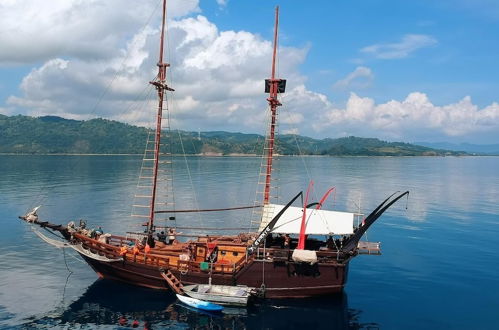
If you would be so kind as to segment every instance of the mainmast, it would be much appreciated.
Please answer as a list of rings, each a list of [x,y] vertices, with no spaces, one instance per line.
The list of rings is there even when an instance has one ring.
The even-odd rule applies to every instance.
[[[277,112],[277,107],[282,105],[277,98],[277,93],[284,93],[285,89],[286,80],[275,78],[275,71],[277,51],[278,33],[278,28],[279,8],[277,5],[275,13],[275,24],[273,46],[273,54],[272,63],[271,78],[265,80],[265,92],[270,94],[267,100],[269,104],[271,113],[271,120],[267,146],[267,155],[266,173],[263,204],[269,204],[271,183],[271,179],[275,136],[275,131]]]
[[[163,62],[164,42],[164,38],[166,15],[166,0],[163,0],[162,23],[159,49],[158,74],[156,78],[149,83],[156,87],[158,95],[158,105],[156,127],[155,133],[154,152],[153,177],[149,219],[148,228],[149,235],[151,235],[153,229],[156,200],[158,172],[160,151],[162,123],[163,107],[165,96],[165,91],[175,91],[166,84],[166,68],[170,66],[170,64]]]

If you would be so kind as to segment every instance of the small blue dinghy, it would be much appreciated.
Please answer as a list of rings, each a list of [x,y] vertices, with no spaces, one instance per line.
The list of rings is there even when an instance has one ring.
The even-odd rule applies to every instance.
[[[212,303],[205,301],[189,297],[178,294],[176,294],[177,298],[183,303],[191,307],[207,311],[216,312],[220,312],[223,310],[223,306]]]

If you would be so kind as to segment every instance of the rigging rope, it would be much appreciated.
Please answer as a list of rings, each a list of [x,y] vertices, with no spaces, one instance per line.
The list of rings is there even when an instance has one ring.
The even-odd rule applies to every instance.
[[[121,72],[123,68],[125,63],[128,59],[131,53],[132,52],[128,51],[122,61],[118,69],[113,77],[106,87],[94,106],[90,113],[91,114],[93,114],[102,100],[109,90],[111,86],[117,78],[119,73]],[[152,19],[155,15],[161,2],[159,0],[156,6],[149,17],[148,18],[146,22],[140,30],[138,34],[142,33],[149,24]],[[130,49],[133,46],[139,41],[137,40],[133,40],[132,38],[132,41],[131,46],[127,47]]]
[[[306,163],[305,158],[302,151],[300,147],[300,145],[297,139],[296,134],[291,134],[293,137],[293,139],[298,150],[298,154],[302,162],[306,172],[309,183],[312,179],[311,173]],[[293,131],[295,130],[298,131],[298,127],[293,124],[294,122],[292,119],[290,114],[285,106],[283,106],[281,112],[285,114],[286,115],[288,120],[291,124],[290,125]],[[315,188],[312,192],[313,196],[313,197],[316,201],[318,198]],[[286,96],[282,96],[283,100]]]
[[[261,181],[262,180],[265,167],[266,163],[266,157],[265,150],[270,133],[271,113],[270,111],[266,111],[265,122],[265,128],[266,126],[265,135],[261,147],[260,166],[258,170],[258,174],[254,196],[254,204],[263,202],[263,195],[265,187]],[[247,232],[249,233],[252,231],[258,230],[258,226],[256,223],[258,220],[261,221],[265,210],[262,207],[261,217],[258,219],[255,218],[259,215],[253,210],[249,218],[249,225],[252,229]],[[261,193],[262,201],[259,200],[259,193]],[[266,110],[270,109],[266,106]]]
[[[176,131],[179,138],[181,148],[185,166],[189,180],[190,185],[194,201],[194,208],[199,209],[199,204],[194,186],[190,169],[187,159],[183,140],[180,131],[177,129]],[[165,12],[166,36],[166,48],[170,62],[176,62],[174,56],[171,51],[170,44],[170,33],[169,22]],[[170,99],[166,98],[167,100],[167,110],[168,121],[170,124],[171,115],[174,110],[170,110],[168,101],[171,101],[172,105],[172,109],[176,109],[178,105],[175,96],[172,92]],[[166,72],[169,77],[169,80],[174,86],[175,82],[174,76],[175,74],[175,67],[173,66]],[[197,217],[199,222],[204,223],[202,218],[198,213]],[[174,184],[173,175],[173,165],[171,166],[172,172],[172,184]],[[173,195],[173,205],[175,205],[175,195]],[[171,152],[172,158],[172,165],[173,163],[173,152]],[[173,134],[170,134],[170,138],[173,139]],[[169,128],[170,133],[173,132]],[[176,223],[176,217],[175,219],[175,225]]]
[[[174,158],[173,157],[173,148],[172,143],[173,135],[171,129],[171,112],[169,104],[168,91],[166,94],[165,92],[166,104],[166,110],[168,126],[168,134],[170,139],[170,143],[168,144],[170,157],[170,165],[169,165],[171,180],[171,197],[174,208],[176,206],[175,193],[174,186],[173,188],[174,182],[174,169],[173,162]],[[171,91],[170,94],[171,92],[172,104],[174,95]],[[176,226],[177,223],[176,218],[176,216],[174,221]]]
[[[114,75],[110,82],[107,85],[92,108],[89,114],[91,115],[95,114],[98,106],[102,101],[114,82],[117,78],[118,74],[122,72],[125,63],[131,55],[131,51],[127,51],[125,55]],[[48,182],[44,184],[40,190],[40,192],[37,196],[36,203],[34,200],[31,204],[25,211],[25,213],[29,212],[36,205],[43,205],[48,198],[48,193],[56,187],[56,185],[52,185],[51,187],[48,187]],[[157,5],[155,7],[139,31],[139,34],[143,32],[150,23],[152,19],[155,15],[162,1],[158,1]],[[130,49],[139,41],[133,39],[128,49]],[[77,161],[74,165],[70,167],[70,170],[73,170],[79,162]],[[147,86],[139,95],[136,100],[140,97],[140,95],[150,86]],[[41,198],[43,192],[46,194]]]
[[[69,268],[68,263],[67,265],[66,254],[64,247],[62,250],[63,250],[64,261],[66,268],[68,271],[69,272],[65,282],[62,296],[62,300],[61,303],[64,303],[66,288],[70,277],[73,273]]]
[[[181,147],[184,160],[185,166],[188,176],[190,185],[193,193],[194,203],[195,208],[199,210],[200,209],[199,204],[194,186],[190,169],[187,159],[186,155],[182,138],[179,130],[177,128],[177,133],[179,137]],[[203,220],[199,214],[198,212],[198,220],[203,224]]]

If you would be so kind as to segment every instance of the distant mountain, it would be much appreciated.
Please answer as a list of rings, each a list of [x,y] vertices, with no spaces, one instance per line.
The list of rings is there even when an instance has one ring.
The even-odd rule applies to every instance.
[[[94,119],[86,121],[71,120],[53,116],[42,117],[36,118],[18,115],[19,116],[0,116],[0,153],[31,153],[35,154],[56,153],[96,153],[100,154],[109,153],[137,153],[144,148],[144,142],[147,136],[147,129],[104,119]]]
[[[465,152],[467,153],[474,154],[495,155],[499,155],[499,144],[480,145],[465,143],[456,144],[452,143],[444,142],[437,142],[433,143],[429,142],[416,142],[415,144],[431,148],[442,149]]]
[[[83,121],[66,119],[54,116],[48,116],[35,118],[26,116],[8,116],[0,115],[0,153],[51,154],[58,153],[81,154],[142,154],[147,136],[151,132],[148,128],[134,126],[114,121],[102,119],[94,119]],[[324,139],[320,140],[296,135],[281,135],[276,142],[276,153],[284,155],[299,155],[370,156],[427,156],[450,155],[465,155],[466,153],[438,149],[399,142],[388,142],[373,138],[348,137],[336,139]],[[223,131],[201,132],[174,131],[171,137],[171,152],[175,154],[185,154],[220,155],[253,155],[260,154],[263,147],[264,137],[257,134],[232,133]]]

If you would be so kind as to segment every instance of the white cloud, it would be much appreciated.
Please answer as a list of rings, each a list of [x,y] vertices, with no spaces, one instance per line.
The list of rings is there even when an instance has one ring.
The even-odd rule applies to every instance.
[[[499,129],[499,104],[495,103],[482,109],[472,103],[468,95],[457,103],[441,106],[433,105],[425,93],[414,92],[408,95],[406,99],[402,101],[393,100],[382,104],[376,104],[372,98],[360,97],[354,93],[351,94],[345,108],[341,109],[324,104],[323,108],[315,113],[314,128],[319,131],[334,130],[343,134],[367,136],[376,136],[391,139],[406,140],[426,140],[433,137],[443,138],[448,137],[458,137],[469,136],[478,132],[493,134],[495,130]],[[322,120],[318,119],[322,116]]]
[[[266,109],[263,79],[270,74],[271,42],[251,33],[243,31],[221,31],[203,16],[198,16],[169,22],[169,44],[172,56],[168,60],[173,66],[168,69],[170,85],[177,90],[172,100],[175,122],[180,128],[203,127],[207,129],[226,129],[236,123],[234,130],[260,131],[265,119]],[[153,89],[144,90],[156,73],[158,29],[149,26],[135,34],[109,58],[98,59],[76,58],[53,58],[31,71],[20,84],[21,96],[10,96],[7,103],[22,112],[32,115],[57,115],[78,119],[100,116],[130,122],[134,124],[146,124],[152,121],[155,109],[154,102],[147,102],[143,97]],[[291,81],[290,87],[305,79],[298,74],[298,65],[304,61],[307,49],[283,48],[280,53],[281,57],[280,73]],[[148,98],[154,100],[155,91]],[[301,117],[297,114],[294,121]]]
[[[300,124],[304,121],[304,117],[303,114],[295,112],[284,112],[284,114],[281,114],[280,123],[283,124],[295,125]]]
[[[290,128],[292,129],[287,129],[282,131],[282,134],[299,135],[300,133],[299,129],[297,128]]]
[[[216,0],[216,1],[220,8],[226,7],[229,1],[230,0]]]
[[[371,69],[363,66],[358,66],[354,71],[350,73],[344,78],[337,81],[332,87],[338,89],[343,89],[350,88],[357,89],[369,87],[372,82],[374,78],[374,74],[373,74]]]
[[[0,114],[3,115],[11,115],[13,113],[12,110],[12,109],[1,107],[0,108]]]
[[[146,85],[157,73],[158,20],[133,33],[127,26],[123,33],[114,28],[104,27],[103,39],[111,35],[113,50],[102,52],[103,56],[89,56],[67,50],[80,48],[77,37],[61,50],[49,43],[43,52],[37,53],[38,42],[28,47],[23,39],[18,45],[11,40],[10,48],[27,47],[35,53],[31,57],[42,63],[23,78],[18,95],[9,97],[1,113],[23,113],[31,115],[58,115],[79,120],[98,116],[146,126],[154,120],[155,104],[155,91]],[[270,74],[271,42],[258,35],[243,31],[221,31],[205,17],[200,15],[195,17],[178,18],[169,22],[167,60],[172,66],[168,69],[169,83],[177,91],[169,98],[174,127],[184,129],[222,130],[255,132],[264,132],[265,117],[268,113],[263,81]],[[403,101],[394,100],[378,105],[375,100],[352,93],[344,107],[332,103],[327,96],[310,90],[305,85],[306,78],[299,74],[299,68],[307,56],[308,48],[282,47],[280,51],[279,76],[288,79],[287,92],[281,96],[284,105],[280,109],[281,132],[299,132],[311,136],[341,136],[345,135],[374,136],[389,139],[425,141],[432,137],[466,137],[475,133],[492,134],[499,129],[499,106],[496,102],[480,110],[467,96],[455,104],[439,106],[433,104],[424,93],[412,93]],[[374,79],[370,68],[360,66],[336,84],[338,86],[353,87],[361,81]],[[57,8],[80,5],[79,17],[95,14],[95,9],[75,1],[55,2]],[[417,49],[413,47],[394,47],[384,45],[372,51],[379,55],[389,51],[407,54]],[[77,35],[83,43],[90,42],[90,53],[99,54],[100,39],[93,44],[87,35]],[[197,9],[197,1],[179,2],[178,5],[188,3],[180,13],[194,13]],[[0,61],[8,61],[10,51],[2,47],[0,51]],[[80,28],[85,29],[85,25],[100,24],[84,19]],[[0,5],[3,9],[13,5],[4,1]],[[25,0],[18,2],[22,7],[32,2]],[[34,26],[43,26],[32,17]],[[106,9],[107,2],[97,2]],[[55,22],[55,30],[62,28]],[[0,27],[5,27],[5,22],[0,21]],[[102,9],[101,16],[107,12]]]
[[[0,0],[0,7],[0,52],[0,64],[32,63],[46,60],[56,57],[68,57],[91,60],[106,59],[116,56],[117,50],[122,46],[123,38],[135,33],[153,17],[153,22],[159,22],[158,7],[159,2],[155,0],[136,1],[132,0],[109,0],[105,1],[97,0],[86,1],[74,0],[51,0],[49,6],[45,1],[29,0],[18,0],[14,1]],[[198,5],[198,0],[178,0],[169,2],[168,13],[170,18],[183,16],[199,10]]]
[[[368,54],[380,59],[397,59],[404,58],[408,56],[412,53],[419,49],[436,45],[439,42],[433,37],[428,35],[412,34],[408,34],[403,36],[402,40],[398,43],[376,44],[365,47],[361,49],[361,52]]]

